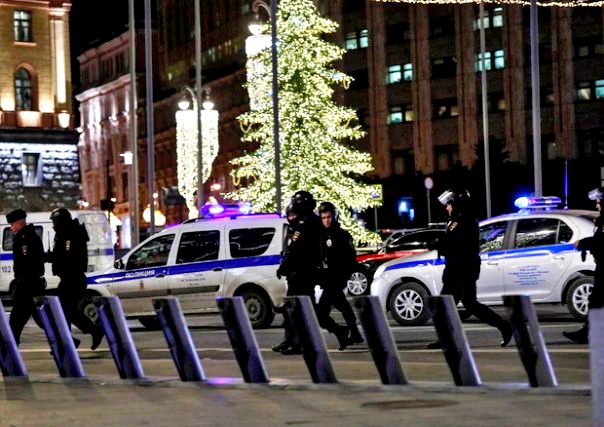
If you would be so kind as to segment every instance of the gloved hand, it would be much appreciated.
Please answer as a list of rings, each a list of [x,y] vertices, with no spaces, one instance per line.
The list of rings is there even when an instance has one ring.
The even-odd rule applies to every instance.
[[[281,267],[280,266],[277,270],[276,275],[278,279],[281,279],[284,275],[285,277],[285,275]]]
[[[582,262],[585,262],[586,260],[587,255],[587,251],[586,250],[582,250],[581,253],[581,258]]]

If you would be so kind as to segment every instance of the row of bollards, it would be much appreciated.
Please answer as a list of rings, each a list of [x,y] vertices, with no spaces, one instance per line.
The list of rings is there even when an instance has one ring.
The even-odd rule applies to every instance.
[[[504,296],[504,305],[508,308],[510,321],[520,357],[532,387],[556,387],[557,382],[530,298],[524,295]],[[481,386],[481,379],[453,299],[450,295],[429,297],[428,305],[444,355],[456,386]],[[377,297],[355,297],[353,303],[365,333],[368,346],[383,384],[407,384],[394,339],[385,314]],[[285,297],[284,314],[291,322],[300,341],[302,355],[314,383],[337,383],[324,338],[309,296]],[[244,380],[248,383],[266,383],[270,382],[263,358],[241,297],[217,298],[217,304]],[[176,296],[152,300],[153,304],[181,381],[204,381],[206,376]],[[119,375],[123,379],[142,379],[145,375],[118,297],[98,297],[93,300],[97,308],[101,324]],[[74,344],[58,298],[53,296],[36,297],[36,302],[47,338],[60,376],[80,378],[86,376]],[[4,376],[26,376],[27,372],[14,339],[3,308],[0,302],[0,367]]]

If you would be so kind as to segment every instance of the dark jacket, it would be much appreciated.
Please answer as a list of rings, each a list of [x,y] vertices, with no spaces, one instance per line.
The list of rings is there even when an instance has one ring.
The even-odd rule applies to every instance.
[[[320,227],[322,227],[320,220],[315,214],[313,214],[289,225],[285,240],[281,263],[277,273],[281,276],[291,277],[295,275],[306,276],[317,276],[321,264],[320,253]]]
[[[341,228],[339,223],[334,221],[329,228],[323,227],[321,238],[321,249],[323,273],[323,277],[326,282],[325,285],[329,287],[333,283],[339,287],[344,288],[356,264],[356,252],[354,248],[353,240],[349,232]]]
[[[88,255],[87,244],[89,237],[84,224],[80,224],[77,219],[73,219],[62,228],[56,231],[53,250],[50,255],[50,259],[52,263],[52,271],[54,275],[62,278],[76,275],[80,275],[88,271]]]
[[[577,249],[583,251],[589,251],[593,256],[596,263],[599,264],[604,261],[604,219],[601,214],[594,222],[594,235],[591,237],[587,237],[580,240]]]
[[[44,276],[45,269],[44,265],[45,259],[45,255],[42,240],[35,232],[35,228],[33,224],[27,224],[13,237],[13,250],[14,262],[13,267],[15,279],[38,278]]]
[[[479,250],[480,252],[478,221],[472,216],[468,214],[457,214],[453,212],[447,225],[445,234],[438,239],[428,244],[428,248],[438,250],[439,256],[444,256],[446,264],[453,262],[474,263],[480,264]]]

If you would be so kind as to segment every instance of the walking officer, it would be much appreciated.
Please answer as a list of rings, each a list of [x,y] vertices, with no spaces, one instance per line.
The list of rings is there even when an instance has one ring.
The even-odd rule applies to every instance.
[[[319,214],[323,227],[321,235],[321,249],[322,263],[321,286],[323,290],[321,297],[317,305],[317,316],[321,326],[336,336],[340,345],[339,350],[343,350],[349,345],[360,343],[364,341],[358,329],[356,322],[356,317],[344,293],[349,278],[356,263],[356,253],[350,233],[341,228],[336,207],[330,202],[322,202],[318,209]],[[346,327],[338,324],[330,315],[332,306],[337,310],[341,312],[346,323]]]
[[[13,234],[13,261],[14,281],[11,287],[14,288],[14,298],[9,320],[9,323],[17,345],[20,343],[20,337],[23,330],[30,317],[33,317],[37,324],[42,328],[42,324],[33,297],[44,295],[46,284],[44,277],[45,267],[44,268],[45,256],[42,240],[36,232],[34,225],[26,223],[26,212],[22,209],[16,209],[5,216]]]
[[[575,248],[584,252],[589,251],[592,255],[596,263],[594,278],[594,285],[589,296],[588,309],[604,307],[604,218],[602,215],[601,202],[604,197],[604,187],[600,187],[588,192],[588,198],[596,202],[596,208],[600,213],[594,224],[594,235],[574,242]],[[587,344],[589,327],[587,320],[582,328],[576,331],[562,333],[566,338],[580,344]]]
[[[277,278],[286,277],[287,283],[287,296],[309,296],[314,305],[314,290],[319,281],[320,255],[320,229],[321,225],[318,217],[314,212],[316,202],[312,194],[306,191],[298,191],[292,197],[286,211],[288,216],[289,226],[284,245],[284,249],[280,265],[277,271]],[[273,347],[273,351],[288,355],[302,353],[299,341],[295,334],[293,327],[286,315],[284,321],[285,336],[283,342]]]
[[[64,208],[57,208],[50,215],[55,232],[54,246],[50,256],[53,274],[59,277],[58,293],[68,325],[74,324],[84,333],[92,335],[92,350],[97,348],[103,337],[101,326],[97,325],[79,309],[79,303],[85,295],[87,280],[85,273],[88,267],[88,253],[87,244],[89,237],[84,224],[80,224],[77,218],[73,219],[69,211]],[[78,346],[79,340],[74,337],[74,341]]]
[[[508,345],[512,337],[512,331],[509,323],[488,307],[477,301],[477,295],[476,282],[480,276],[479,235],[478,222],[472,214],[470,194],[467,189],[449,189],[440,195],[438,199],[441,204],[445,205],[449,215],[449,219],[444,236],[428,244],[428,248],[438,250],[439,256],[445,256],[445,266],[442,277],[443,287],[440,295],[452,295],[456,305],[461,300],[466,310],[484,322],[499,329],[502,336],[500,345],[503,347]],[[441,348],[441,342],[428,344],[428,348]]]

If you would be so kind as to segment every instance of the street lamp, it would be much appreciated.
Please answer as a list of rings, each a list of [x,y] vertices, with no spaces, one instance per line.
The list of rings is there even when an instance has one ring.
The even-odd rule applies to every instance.
[[[271,22],[271,46],[272,78],[273,123],[274,151],[275,184],[276,194],[275,200],[276,204],[276,211],[281,213],[281,183],[280,160],[279,121],[278,96],[278,68],[277,45],[277,0],[270,0],[270,8],[264,0],[255,0],[252,6],[254,12],[258,14],[260,8],[264,9],[268,14]],[[250,33],[257,37],[260,35],[261,28],[257,21],[249,25]],[[246,52],[247,50],[247,41],[246,43]],[[248,52],[248,58],[251,53]]]
[[[210,91],[206,86],[202,90],[202,101],[200,110],[195,91],[186,85],[182,90],[182,96],[178,103],[179,109],[176,113],[177,170],[178,188],[180,194],[185,198],[189,211],[189,218],[196,218],[199,214],[200,208],[203,204],[203,192],[198,191],[210,176],[212,164],[218,153],[219,147],[218,131],[219,113],[214,108],[214,104],[209,97]],[[199,132],[198,117],[201,117],[201,132]],[[193,203],[195,190],[197,193],[197,203]]]

